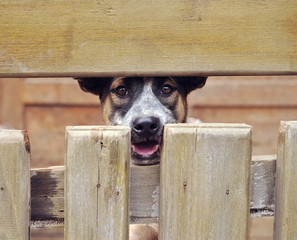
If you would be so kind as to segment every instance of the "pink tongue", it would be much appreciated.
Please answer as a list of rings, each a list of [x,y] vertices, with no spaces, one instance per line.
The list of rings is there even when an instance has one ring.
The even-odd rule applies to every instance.
[[[137,154],[142,155],[150,155],[154,154],[157,150],[158,146],[157,144],[147,143],[142,143],[140,144],[134,145],[134,149]]]

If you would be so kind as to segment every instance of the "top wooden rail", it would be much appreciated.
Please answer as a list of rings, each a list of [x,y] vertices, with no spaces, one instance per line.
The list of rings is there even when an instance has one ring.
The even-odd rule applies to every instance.
[[[211,0],[201,1],[192,0],[182,1],[178,0],[124,1],[113,0],[109,1],[94,0],[76,1],[69,0],[57,1],[21,1],[1,0],[0,8],[0,77],[89,76],[101,76],[164,75],[250,75],[297,74],[297,0],[275,1],[270,0],[258,1]]]

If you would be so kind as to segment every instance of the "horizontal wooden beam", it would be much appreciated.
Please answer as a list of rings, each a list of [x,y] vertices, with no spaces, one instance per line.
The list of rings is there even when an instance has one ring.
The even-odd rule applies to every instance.
[[[98,107],[99,105],[99,98],[93,95],[89,94],[85,94],[79,87],[77,81],[71,78],[54,78],[56,79],[48,78],[30,78],[24,80],[22,91],[22,101],[27,105],[73,105],[92,105]]]
[[[203,1],[160,0],[142,1],[129,0],[125,1],[112,0],[107,2],[90,0],[80,1],[65,0],[61,1],[21,1],[2,0],[0,4],[0,77],[74,76],[155,75],[248,75],[297,74],[297,0],[277,1],[270,0],[258,1],[211,0]]]
[[[198,91],[193,91],[188,98],[189,106],[194,107],[222,107],[222,105],[225,107],[297,107],[297,101],[296,95],[297,89],[297,76],[265,76],[257,77],[226,76],[222,77],[214,77],[214,79],[208,79],[205,87]]]
[[[64,166],[54,167],[39,169],[31,169],[31,216],[33,228],[42,228],[62,225],[64,216]],[[131,223],[141,223],[156,222],[159,215],[159,189],[160,169],[158,164],[153,166],[132,166],[131,171],[131,180],[130,219]],[[274,212],[274,198],[275,172],[276,156],[257,156],[253,157],[251,173],[251,185],[250,208],[251,216],[257,217],[264,216],[273,216]]]

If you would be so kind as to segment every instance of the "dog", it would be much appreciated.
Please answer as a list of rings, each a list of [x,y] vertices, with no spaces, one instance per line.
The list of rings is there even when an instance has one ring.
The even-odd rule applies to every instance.
[[[133,164],[140,165],[151,165],[160,163],[160,151],[164,125],[168,123],[182,123],[187,122],[187,97],[190,92],[198,88],[204,87],[207,77],[196,77],[192,76],[184,77],[178,77],[125,77],[103,78],[76,78],[82,90],[99,96],[101,103],[102,116],[105,124],[112,125],[123,125],[131,127],[131,159]],[[152,225],[132,225],[130,228],[130,240],[158,240],[157,225]]]

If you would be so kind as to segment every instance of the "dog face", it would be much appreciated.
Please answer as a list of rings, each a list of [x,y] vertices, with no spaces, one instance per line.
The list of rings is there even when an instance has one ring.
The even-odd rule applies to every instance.
[[[113,125],[122,125],[129,126],[131,131],[132,160],[135,164],[142,165],[149,165],[158,163],[160,158],[160,149],[162,138],[163,128],[166,123],[181,123],[186,121],[187,113],[187,103],[186,99],[189,92],[204,85],[206,77],[130,77],[126,78],[122,77],[114,78],[82,78],[78,79],[81,88],[84,90],[100,96],[103,118],[106,124]]]

